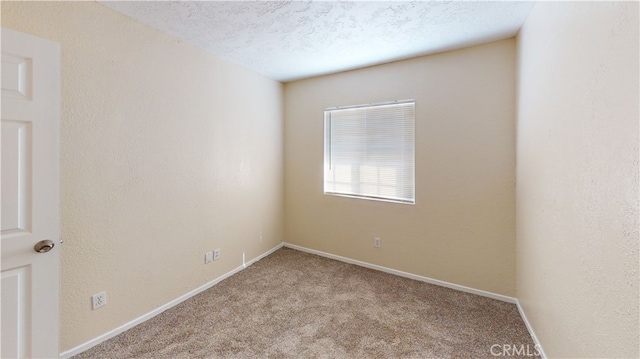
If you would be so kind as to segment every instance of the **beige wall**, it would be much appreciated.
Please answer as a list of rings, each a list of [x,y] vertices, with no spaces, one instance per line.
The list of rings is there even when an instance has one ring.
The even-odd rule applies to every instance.
[[[543,347],[550,357],[639,357],[638,266],[639,257],[638,208],[639,64],[638,3],[609,2],[605,3],[537,3],[518,37],[519,74],[517,174],[517,296]]]
[[[61,203],[63,248],[62,265],[61,349],[67,350],[143,315],[241,265],[243,251],[249,261],[282,242],[283,211],[282,174],[282,85],[226,62],[94,2],[17,3],[2,1],[2,26],[62,43]],[[107,293],[107,306],[93,312],[90,307],[90,296],[103,290]],[[204,266],[204,252],[221,248],[221,260]]]
[[[475,47],[342,73],[293,82],[285,84],[285,242],[419,275],[509,296],[515,294],[515,43],[510,39]],[[371,103],[411,98],[416,99],[416,205],[407,205],[323,195],[323,111],[325,107]],[[373,236],[382,237],[382,249],[373,247]]]
[[[290,243],[449,282],[506,295],[515,296],[517,259],[517,296],[549,356],[638,356],[638,3],[537,4],[517,40],[519,81],[516,77],[516,46],[513,39],[339,74],[298,81],[282,86],[134,21],[97,3],[2,3],[2,26],[60,42],[63,50],[62,84],[61,181],[63,254],[61,331],[63,351],[70,349],[134,319],[241,265],[243,251],[250,260],[278,244],[283,238]],[[367,201],[322,195],[322,112],[325,107],[416,98],[416,206]],[[90,295],[106,290],[109,305],[94,312],[90,308]],[[518,102],[517,256],[516,245],[515,106]],[[222,260],[204,266],[203,254],[214,248],[222,248]],[[373,236],[382,237],[382,249],[373,248]],[[282,112],[285,118],[283,151]]]

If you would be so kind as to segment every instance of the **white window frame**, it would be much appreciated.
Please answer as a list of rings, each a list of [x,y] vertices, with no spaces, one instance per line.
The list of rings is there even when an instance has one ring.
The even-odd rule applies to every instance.
[[[326,108],[324,112],[324,157],[323,186],[324,194],[370,200],[409,204],[415,204],[415,100],[406,100],[351,106],[345,106]],[[403,134],[411,132],[409,141],[404,134],[401,141],[403,151],[410,149],[410,158],[395,162],[387,163],[385,168],[379,167],[380,163],[369,164],[368,159],[363,160],[348,160],[342,164],[343,172],[349,172],[347,181],[339,182],[336,166],[340,166],[340,163],[336,163],[332,156],[343,158],[348,151],[336,153],[332,145],[335,140],[332,133],[332,123],[331,114],[337,111],[359,109],[367,110],[382,106],[393,107],[391,106],[401,107],[412,110],[406,115],[402,116]],[[381,182],[380,172],[384,170],[389,171],[395,175],[400,173],[401,183],[389,185]],[[365,167],[371,172],[376,172],[377,181],[366,183],[361,181],[359,176]],[[380,192],[383,187],[395,190],[395,195],[385,195]],[[365,153],[367,153],[369,146],[367,142],[372,136],[368,136],[365,129],[364,137],[365,141]],[[376,187],[377,193],[371,195],[371,188]],[[368,193],[360,187],[364,186],[369,188]],[[358,152],[361,158],[363,152]],[[365,128],[367,122],[365,116]],[[410,160],[411,164],[407,165]]]

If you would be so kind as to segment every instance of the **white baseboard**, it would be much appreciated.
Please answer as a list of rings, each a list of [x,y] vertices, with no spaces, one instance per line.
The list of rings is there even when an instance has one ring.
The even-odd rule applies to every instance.
[[[123,325],[97,337],[85,343],[71,349],[60,354],[60,358],[68,358],[85,351],[107,340],[112,338],[133,327],[148,320],[161,313],[206,290],[212,287],[223,280],[239,272],[263,258],[271,254],[282,247],[284,244],[282,242],[275,247],[252,260],[243,264],[236,268],[193,290],[152,311],[137,318]]]
[[[518,300],[515,298],[494,293],[472,288],[451,283],[427,277],[417,275],[397,270],[352,259],[316,250],[311,249],[288,243],[284,243],[285,247],[301,251],[352,264],[416,280],[465,292],[495,299],[510,303],[516,304],[517,308],[522,319],[525,324],[527,329],[533,340],[540,355],[539,358],[546,359],[547,357],[541,345]]]
[[[397,270],[344,257],[304,247],[284,242],[284,246],[290,248],[301,251],[352,264],[408,278],[436,285],[453,289],[460,291],[487,297],[514,304],[517,303],[516,298],[464,286],[423,276]]]
[[[540,355],[539,358],[546,359],[547,357],[540,342],[537,337],[533,329],[533,328],[527,318],[523,308],[518,300],[516,300],[516,305],[521,317],[524,322],[529,333],[533,340],[537,350]]]
[[[60,358],[68,358],[85,351],[107,340],[112,338],[133,327],[173,307],[198,294],[212,287],[223,280],[237,273],[274,252],[284,246],[293,249],[360,266],[428,283],[482,296],[491,298],[510,303],[516,304],[519,312],[540,354],[540,358],[547,358],[520,304],[516,298],[455,284],[439,280],[368,263],[288,243],[283,242],[263,254],[248,262],[183,295],[160,307],[102,335],[60,354]]]

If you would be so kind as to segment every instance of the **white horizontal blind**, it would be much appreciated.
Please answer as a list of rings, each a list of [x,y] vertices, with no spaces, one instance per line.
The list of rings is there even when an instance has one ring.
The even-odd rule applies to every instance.
[[[415,203],[414,174],[414,150],[415,102],[411,100],[396,103],[325,110],[324,193],[409,203]]]

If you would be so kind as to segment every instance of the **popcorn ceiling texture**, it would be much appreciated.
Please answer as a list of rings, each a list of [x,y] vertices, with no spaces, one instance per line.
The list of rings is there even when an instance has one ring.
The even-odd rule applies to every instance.
[[[64,240],[61,261],[61,347],[63,352],[97,337],[157,308],[241,265],[244,252],[247,262],[282,242],[282,85],[223,60],[94,2],[8,2],[2,1],[2,26],[60,42],[62,47],[61,192],[61,233]],[[91,311],[91,295],[106,290],[107,306]],[[204,266],[204,253],[215,248],[221,248],[221,259]]]
[[[128,1],[101,1],[105,5],[202,48],[214,54],[279,81],[285,81],[356,68],[409,57],[448,50],[511,37],[516,34],[531,8],[533,2],[483,1],[477,2],[455,1],[196,1],[158,1],[150,2]]]
[[[519,89],[517,195],[517,296],[548,357],[638,358],[640,345],[638,272],[639,258],[639,105],[639,2],[596,2],[592,3],[537,3],[518,37],[519,63]]]
[[[376,271],[289,249],[283,248],[221,283],[114,338],[78,355],[73,359],[167,358],[470,358],[512,357],[513,351],[503,351],[502,344],[524,349],[516,357],[534,357],[536,350],[515,305]]]
[[[505,295],[515,295],[515,147],[513,115],[518,104],[518,202],[517,295],[549,356],[638,357],[638,3],[537,4],[519,38],[519,75],[516,79],[513,39],[420,59],[287,84],[287,195],[288,238],[293,243]],[[62,54],[61,193],[63,250],[62,254],[61,349],[68,350],[136,318],[240,265],[243,252],[248,260],[270,249],[282,239],[283,188],[282,85],[218,58],[93,2],[3,2],[1,25],[62,43]],[[425,183],[418,191],[420,207],[397,206],[381,212],[381,205],[309,196],[321,177],[311,163],[320,163],[321,123],[306,123],[326,106],[416,97],[428,115],[419,126],[425,139],[419,159],[428,165],[416,178]],[[250,52],[249,60],[265,67],[270,63],[289,68],[305,62],[316,68],[286,75],[294,78],[328,70],[309,58],[281,55],[294,50],[313,54],[313,46],[335,45],[338,56],[317,58],[322,64],[351,54],[364,57],[364,47],[344,27],[376,35],[371,49],[402,54],[397,46],[405,40],[386,37],[396,28],[405,29],[433,14],[408,2],[367,12],[364,20],[340,14],[356,5],[345,3],[254,3],[259,12],[244,3],[218,5],[231,10],[215,24],[226,31],[219,40],[231,60],[238,49]],[[454,9],[431,18],[430,24],[452,25],[458,18],[473,23],[482,11],[467,12],[461,2],[430,2],[431,6]],[[187,10],[184,16],[199,17],[195,9],[217,3],[152,3],[148,6],[172,6]],[[263,42],[226,24],[232,15],[244,17],[250,34],[268,34]],[[108,306],[91,312],[90,295],[107,291]],[[222,259],[209,266],[202,265],[204,251],[222,248]],[[371,248],[371,238],[382,233],[384,252]],[[338,24],[309,25],[325,16],[342,19]],[[278,49],[271,38],[292,39],[284,49]],[[309,5],[310,17],[290,10]],[[523,21],[522,13],[514,10],[510,17]],[[497,3],[481,2],[464,6],[492,6]],[[322,225],[332,218],[340,228]],[[240,46],[228,46],[230,39],[240,40]],[[260,19],[269,19],[268,27],[260,27]],[[419,38],[440,38],[427,32]]]

